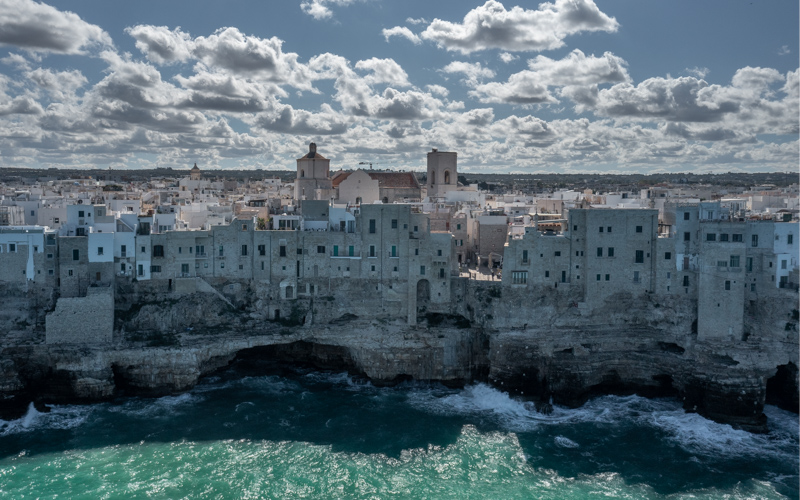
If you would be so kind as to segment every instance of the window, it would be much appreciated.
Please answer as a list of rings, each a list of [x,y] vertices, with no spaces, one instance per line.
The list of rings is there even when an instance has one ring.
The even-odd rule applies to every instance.
[[[142,254],[143,253],[146,253],[146,248],[145,246],[141,246],[140,250]]]
[[[74,270],[70,269],[67,271],[68,275],[69,276],[73,276],[73,271]]]
[[[241,256],[247,256],[248,254],[248,246],[246,245],[242,245],[241,248]]]
[[[53,258],[53,254],[52,253],[48,253],[47,256],[48,259],[52,259]]]
[[[556,257],[561,256],[561,252],[559,251],[555,251],[555,255]]]
[[[390,256],[393,257],[397,257],[397,247],[394,245],[391,246],[391,251]]]
[[[196,255],[199,256],[204,256],[205,254],[205,250],[204,245],[196,245],[195,250]]]
[[[787,269],[787,260],[781,260],[781,269]]]
[[[9,252],[12,253],[16,252],[16,244],[10,243],[8,246]]]
[[[610,225],[608,228],[607,226],[607,231],[608,233],[612,232],[612,228]]]
[[[740,267],[740,256],[736,255],[731,255],[729,260],[730,266],[731,267],[736,267],[736,268]]]
[[[333,256],[338,256],[338,245],[334,245],[333,248]]]
[[[600,226],[602,227],[599,227],[599,233],[603,233],[604,231],[604,227]]]
[[[549,271],[545,271],[545,276],[546,278],[549,277]]]
[[[266,252],[266,246],[262,244],[263,245],[258,245],[258,251],[260,256],[265,256]]]
[[[748,272],[752,272],[753,268],[753,259],[752,257],[748,257],[746,260],[746,271]]]
[[[442,256],[442,251],[443,250],[439,249],[437,251],[437,256]]]
[[[750,286],[750,290],[751,292],[755,292],[756,290],[756,284],[754,283],[753,282]]]
[[[420,275],[425,275],[425,266],[423,265],[424,266],[420,266]]]
[[[461,224],[457,224],[457,225],[456,229],[459,230],[461,230]]]
[[[57,217],[55,217],[54,220],[54,224],[58,224],[60,223],[60,219]]]
[[[439,278],[441,279],[445,278],[445,272],[444,268],[440,268],[439,271]]]
[[[683,215],[683,219],[686,220],[690,220],[690,212],[684,212]]]
[[[161,266],[158,266],[155,265],[151,266],[151,272],[161,272]]]
[[[596,280],[599,281],[601,281],[601,274],[597,274],[596,276]]]
[[[757,234],[753,234],[751,238],[751,246],[754,247],[758,247],[758,236]]]
[[[573,230],[576,231],[577,231],[577,227],[578,227],[577,225],[573,225]]]
[[[730,290],[731,288],[731,282],[728,280],[726,280],[725,283],[725,290]]]
[[[184,274],[188,274],[189,272],[189,265],[186,263],[182,264],[181,265],[181,273]]]
[[[326,247],[323,245],[318,245],[317,248],[317,253],[320,254],[324,254],[326,251]]]
[[[279,250],[279,256],[284,257],[286,257],[287,254],[286,249],[286,245],[280,245]]]
[[[610,274],[605,274],[605,281],[610,281]]]
[[[723,242],[728,242],[729,240],[729,234],[727,233],[721,233],[720,236],[720,241]]]
[[[523,263],[529,262],[528,261],[528,250],[523,250],[522,255],[522,259]]]
[[[671,252],[665,252],[664,257],[665,260],[671,260]]]
[[[248,226],[247,224],[243,224],[241,228],[242,231],[246,231],[248,230]]]
[[[527,271],[514,271],[516,272],[512,272],[512,284],[526,284],[527,282]]]
[[[181,254],[182,252],[182,247],[178,247],[178,253]]]
[[[73,260],[76,261],[80,260],[80,251],[77,249],[73,249],[73,253],[72,251],[73,256]]]
[[[413,230],[414,232],[418,232],[418,226],[413,226]]]
[[[419,254],[419,249],[417,248],[413,251],[415,252],[415,256],[418,256]]]
[[[641,250],[636,250],[635,257],[635,263],[643,263],[644,261],[644,252]]]
[[[224,255],[224,247],[223,245],[219,245],[218,251],[218,255],[219,257],[223,257]]]
[[[97,255],[104,255],[104,248],[102,247],[97,247]]]
[[[643,231],[643,227],[641,225],[637,225],[635,229],[636,233],[642,233]]]
[[[375,257],[376,255],[375,247],[374,245],[370,245],[369,248],[369,257]]]
[[[639,283],[640,281],[640,272],[638,271],[634,271],[633,282],[635,283]]]
[[[391,222],[391,228],[393,229],[397,229],[398,227],[398,220],[396,219],[392,219]]]
[[[708,233],[707,236],[707,241],[716,241],[716,234],[714,233]]]
[[[732,241],[735,242],[742,242],[743,240],[743,235],[741,234],[736,234],[736,233],[732,235]]]
[[[78,212],[78,216],[81,218],[85,217],[85,211],[82,210]]]
[[[376,231],[376,223],[375,219],[370,219],[369,222],[369,233],[375,233]]]
[[[728,261],[724,260],[720,260],[718,261],[717,262],[717,266],[720,267],[728,267]]]
[[[371,265],[371,271],[373,271],[374,273],[375,269],[375,265]]]
[[[354,257],[354,246],[352,245],[351,244],[348,248],[348,255],[352,257],[353,255]]]
[[[140,263],[137,267],[137,275],[139,276],[143,276],[144,272],[143,271],[143,265],[141,264]]]
[[[684,241],[690,241],[690,232],[684,232]]]
[[[792,234],[788,234],[787,237],[787,243],[788,245],[792,245],[793,243],[793,236]]]
[[[614,257],[614,247],[609,247],[607,252],[607,256],[610,257]]]
[[[683,285],[684,287],[688,287],[689,285],[689,276],[684,276],[683,279]]]
[[[298,255],[302,255],[303,253],[303,249],[301,248],[297,248],[296,250],[296,254]]]
[[[597,250],[597,257],[603,257],[603,248],[601,247],[597,247],[596,252]]]

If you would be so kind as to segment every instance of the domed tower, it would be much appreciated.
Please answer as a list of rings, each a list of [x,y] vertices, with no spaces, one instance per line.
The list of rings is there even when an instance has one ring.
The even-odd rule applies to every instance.
[[[197,180],[201,180],[201,172],[196,163],[195,163],[193,167],[190,171],[190,179],[194,181]]]
[[[427,153],[427,196],[430,198],[440,197],[445,195],[449,191],[457,189],[457,152],[441,152],[434,147],[431,152]]]
[[[305,155],[297,160],[297,170],[295,186],[295,198],[297,201],[304,200],[328,200],[332,187],[331,179],[329,175],[330,165],[330,160],[317,153],[317,149],[316,144],[312,142],[309,146],[309,152]]]

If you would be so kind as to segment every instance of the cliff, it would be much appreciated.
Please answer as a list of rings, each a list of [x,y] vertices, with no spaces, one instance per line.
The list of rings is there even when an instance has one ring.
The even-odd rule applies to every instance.
[[[3,324],[4,339],[0,353],[0,391],[5,412],[22,411],[32,399],[41,402],[95,401],[125,394],[154,396],[188,390],[203,376],[242,358],[272,359],[361,374],[380,385],[411,378],[460,385],[480,379],[521,397],[573,406],[596,394],[633,392],[653,396],[667,395],[681,398],[688,410],[753,431],[765,430],[764,403],[769,402],[798,411],[798,345],[796,295],[791,292],[751,303],[746,313],[747,337],[738,340],[698,341],[696,312],[685,301],[619,294],[593,310],[573,299],[569,292],[549,289],[519,292],[495,284],[453,279],[454,307],[447,313],[420,313],[419,324],[411,327],[403,320],[359,304],[355,294],[342,301],[316,297],[293,301],[283,309],[291,312],[279,320],[268,320],[265,312],[276,303],[250,284],[231,282],[183,293],[154,289],[152,284],[116,289],[113,333],[107,338],[92,332],[94,342],[46,344],[41,310],[29,310],[37,319],[24,320],[24,314],[9,315]],[[63,309],[50,314],[63,315]]]

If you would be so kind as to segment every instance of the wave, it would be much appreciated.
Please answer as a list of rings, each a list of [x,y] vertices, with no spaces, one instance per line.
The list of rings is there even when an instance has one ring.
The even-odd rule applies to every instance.
[[[71,429],[79,426],[85,422],[94,410],[91,406],[74,405],[64,406],[48,406],[49,412],[39,412],[31,402],[26,413],[19,419],[8,421],[0,420],[0,437],[43,430],[58,430]]]
[[[605,396],[592,399],[580,408],[570,409],[554,405],[552,413],[547,415],[537,412],[533,405],[514,399],[507,394],[484,384],[476,384],[457,392],[443,395],[432,391],[411,391],[407,399],[411,406],[433,414],[489,417],[509,432],[533,432],[545,426],[583,423],[646,426],[660,430],[681,447],[690,453],[709,456],[746,457],[767,457],[798,462],[797,454],[799,439],[797,415],[772,407],[766,408],[771,430],[770,434],[754,434],[709,420],[695,413],[687,413],[678,401],[671,399],[649,399],[638,396]],[[555,442],[562,447],[570,447],[569,443],[577,444],[560,435]]]

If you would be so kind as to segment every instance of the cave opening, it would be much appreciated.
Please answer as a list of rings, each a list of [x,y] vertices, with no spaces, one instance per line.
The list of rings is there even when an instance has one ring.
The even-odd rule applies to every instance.
[[[798,368],[794,363],[791,362],[777,367],[775,375],[771,377],[767,380],[766,391],[766,404],[775,405],[782,409],[796,413],[800,413],[800,397],[798,391]]]

